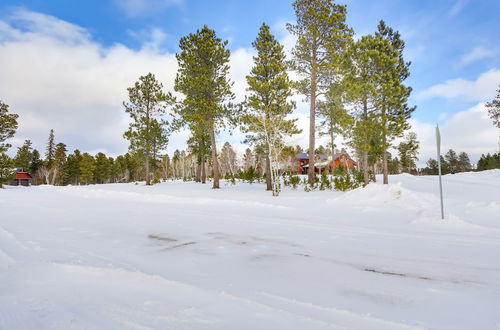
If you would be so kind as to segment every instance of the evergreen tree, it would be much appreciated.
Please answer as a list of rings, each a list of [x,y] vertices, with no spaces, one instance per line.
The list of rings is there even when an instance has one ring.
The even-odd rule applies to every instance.
[[[94,183],[94,182],[95,160],[93,156],[87,153],[83,153],[82,156],[80,163],[80,179],[82,184],[90,184]]]
[[[66,153],[67,153],[66,145],[63,143],[58,143],[55,148],[53,170],[54,168],[53,180],[54,180],[52,184],[56,184],[61,185],[66,181],[67,177],[67,169],[66,165],[67,157]]]
[[[95,156],[95,162],[94,177],[95,183],[99,184],[108,183],[111,177],[112,165],[107,157],[104,153],[100,152]]]
[[[393,160],[392,157],[392,156],[389,152],[388,154],[388,168],[389,174],[399,174],[400,172],[400,163],[398,158],[396,156]]]
[[[381,130],[381,149],[383,169],[383,183],[388,185],[387,150],[389,149],[394,138],[402,136],[405,130],[410,128],[408,120],[416,107],[409,107],[407,102],[412,89],[404,85],[404,81],[408,78],[410,74],[409,67],[411,63],[404,61],[403,54],[405,43],[401,38],[399,32],[394,30],[386,25],[384,21],[380,21],[376,35],[377,38],[382,38],[385,42],[379,43],[380,61],[377,66],[381,79],[379,96],[376,102]]]
[[[380,63],[384,63],[387,58],[380,50],[385,48],[389,42],[383,39],[369,35],[363,37],[351,45],[348,52],[348,57],[346,58],[347,70],[344,80],[347,100],[351,103],[351,109],[352,115],[355,120],[352,129],[349,140],[350,144],[360,155],[365,186],[370,180],[369,171],[370,157],[373,164],[374,155],[380,155],[383,150],[372,150],[373,147],[379,147],[380,133],[380,124],[377,120],[377,101],[381,95],[381,89],[379,88],[383,82],[383,77]]]
[[[17,121],[18,115],[9,113],[9,106],[1,101],[0,102],[0,188],[12,178],[13,174],[12,167],[14,166],[12,161],[6,152],[10,147],[11,145],[4,142],[13,137],[17,129],[18,125]]]
[[[477,166],[477,170],[480,171],[500,168],[500,153],[497,153],[492,155],[488,153],[485,157],[484,153],[479,160]]]
[[[30,171],[30,166],[33,159],[33,153],[32,142],[29,140],[25,140],[24,144],[20,147],[18,147],[18,150],[15,157],[14,158],[14,163],[17,168],[22,168],[26,171]]]
[[[468,154],[464,152],[461,152],[458,156],[458,171],[460,172],[464,172],[471,171],[472,167]]]
[[[43,166],[43,161],[40,154],[38,150],[34,149],[32,153],[32,158],[30,163],[29,170],[33,177],[37,185],[39,182],[39,177],[38,173],[39,171]]]
[[[323,119],[320,123],[319,135],[327,135],[330,139],[330,153],[333,157],[335,153],[335,140],[339,135],[346,137],[354,122],[353,118],[347,111],[344,106],[345,100],[345,87],[342,82],[336,82],[331,84],[330,88],[326,95],[326,101],[318,103],[318,113]],[[332,175],[333,173],[333,167],[332,169]]]
[[[458,163],[459,165],[457,153],[454,150],[450,149],[449,150],[444,156],[445,159],[448,165],[449,169],[450,172],[454,173],[458,172]]]
[[[45,161],[48,168],[52,167],[55,156],[55,148],[56,150],[54,131],[52,128],[49,133],[49,137],[46,149],[46,157]]]
[[[295,107],[295,103],[288,100],[292,95],[283,48],[270,32],[269,26],[263,24],[256,39],[252,44],[258,54],[253,57],[254,65],[250,73],[246,78],[249,94],[246,103],[246,111],[242,118],[242,131],[247,133],[246,141],[256,145],[262,145],[266,156],[266,175],[267,189],[272,190],[275,197],[279,194],[278,158],[284,145],[284,138],[300,132],[295,125],[296,120],[287,119]]]
[[[410,173],[416,169],[416,162],[418,159],[419,142],[418,142],[416,134],[414,132],[410,132],[405,136],[405,140],[400,143],[397,148],[399,152],[400,160],[403,173],[404,172]]]
[[[214,31],[205,26],[201,30],[180,39],[179,47],[182,51],[176,55],[179,67],[174,86],[176,91],[184,94],[184,99],[176,106],[176,111],[183,125],[189,125],[190,130],[194,128],[198,131],[192,134],[196,137],[200,136],[199,131],[203,130],[209,133],[210,139],[213,173],[213,189],[219,189],[219,166],[217,158],[216,135],[219,129],[231,115],[231,108],[226,102],[234,97],[230,89],[232,84],[228,77],[230,52],[227,48],[227,42],[217,37]]]
[[[310,103],[309,148],[309,161],[308,180],[309,184],[313,184],[315,180],[314,163],[315,137],[315,120],[317,108],[316,99],[328,90],[332,81],[337,78],[345,50],[351,39],[353,32],[346,24],[346,6],[336,4],[329,0],[296,0],[293,4],[297,20],[296,24],[288,24],[287,29],[298,38],[292,53],[293,57],[292,66],[304,79],[298,85],[299,91],[307,97]]]
[[[442,175],[449,174],[450,172],[450,167],[448,163],[443,156],[440,156],[441,170]]]
[[[438,167],[439,165],[437,160],[431,158],[427,161],[426,165],[428,166],[425,169],[425,173],[429,175],[438,175],[439,173],[439,169]]]
[[[77,185],[80,183],[81,169],[80,170],[81,164],[82,156],[80,151],[77,148],[73,153],[68,155],[67,160],[67,173],[66,184],[72,184]]]
[[[141,76],[134,86],[127,89],[129,96],[129,101],[123,103],[126,111],[130,116],[132,121],[129,125],[128,131],[124,133],[124,137],[130,142],[129,151],[137,153],[144,163],[146,186],[151,184],[150,172],[151,174],[150,162],[155,153],[166,148],[168,140],[166,130],[164,129],[167,123],[162,117],[165,113],[166,109],[166,105],[164,101],[166,97],[162,90],[163,86],[156,79],[152,73],[149,73],[145,76]]]

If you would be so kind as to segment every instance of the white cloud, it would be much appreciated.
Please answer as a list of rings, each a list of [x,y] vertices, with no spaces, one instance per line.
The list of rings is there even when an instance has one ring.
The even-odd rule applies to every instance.
[[[448,80],[443,83],[435,85],[421,92],[416,97],[421,100],[436,97],[442,97],[450,99],[453,98],[461,98],[470,101],[483,101],[488,100],[493,97],[500,81],[500,69],[492,69],[480,75],[477,79],[473,81],[460,78]]]
[[[55,130],[57,140],[66,143],[71,149],[78,148],[84,151],[101,150],[113,154],[126,152],[127,144],[121,136],[127,127],[128,117],[122,108],[122,102],[127,97],[126,88],[132,86],[139,76],[152,71],[170,90],[177,68],[177,63],[173,54],[161,54],[149,47],[136,51],[119,44],[109,47],[105,47],[92,41],[89,34],[85,29],[50,16],[29,12],[22,10],[14,13],[9,19],[16,19],[16,29],[6,21],[0,23],[0,93],[2,100],[11,106],[11,110],[20,115],[20,126],[16,135],[18,144],[25,139],[33,140],[37,148],[43,149],[50,128]]]
[[[185,0],[115,0],[116,5],[120,7],[127,15],[131,17],[135,17],[153,13],[157,13],[163,11],[168,8],[176,5],[178,6],[183,4]]]
[[[462,66],[464,66],[476,61],[487,58],[492,57],[494,57],[498,52],[498,51],[491,48],[483,48],[485,47],[478,46],[473,49],[462,57],[459,64]]]
[[[498,130],[493,126],[492,122],[488,116],[483,103],[480,103],[471,108],[454,114],[440,126],[441,139],[442,143],[441,149],[443,155],[448,149],[452,149],[458,152],[467,152],[475,164],[482,154],[496,152],[498,148]],[[412,131],[416,132],[418,138],[420,142],[420,157],[419,166],[424,167],[426,162],[430,158],[436,158],[435,124],[424,123],[415,119],[411,119]]]

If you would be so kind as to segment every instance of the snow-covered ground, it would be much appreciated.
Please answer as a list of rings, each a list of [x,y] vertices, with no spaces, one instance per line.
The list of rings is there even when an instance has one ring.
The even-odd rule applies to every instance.
[[[444,176],[444,187],[446,220],[440,220],[437,177],[390,176],[391,185],[371,184],[366,188],[344,193],[332,191],[303,192],[286,189],[279,198],[274,198],[259,184],[226,185],[219,190],[211,190],[209,185],[170,181],[152,187],[130,184],[120,184],[79,187],[10,187],[0,191],[0,329],[328,329],[500,329],[500,170]]]

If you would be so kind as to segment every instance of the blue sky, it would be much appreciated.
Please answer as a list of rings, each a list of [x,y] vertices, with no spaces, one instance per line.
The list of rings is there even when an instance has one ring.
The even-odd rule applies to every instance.
[[[356,0],[339,2],[348,6],[348,22],[358,36],[374,32],[380,19],[399,31],[407,44],[406,59],[412,61],[411,74],[408,84],[414,88],[411,103],[418,106],[413,118],[422,126],[438,123],[444,125],[457,114],[468,110],[493,97],[495,88],[500,82],[500,21],[497,16],[500,11],[500,0],[469,1],[465,0],[421,1],[382,0],[377,1]],[[78,1],[56,0],[1,0],[0,5],[0,23],[4,22],[10,28],[0,32],[0,61],[12,42],[12,38],[18,38],[18,43],[26,41],[13,35],[30,32],[41,35],[46,31],[42,17],[50,17],[57,21],[70,23],[76,29],[81,29],[83,41],[69,41],[52,31],[45,35],[64,43],[91,44],[102,54],[120,46],[135,54],[143,54],[146,47],[155,56],[170,55],[176,52],[179,38],[206,24],[217,31],[220,36],[229,40],[229,46],[233,52],[242,52],[239,71],[251,66],[251,62],[244,63],[244,50],[250,52],[251,44],[262,22],[268,23],[279,39],[286,43],[288,33],[283,29],[285,22],[294,21],[291,1],[275,1],[255,0],[251,1],[149,0],[96,0]],[[28,105],[24,101],[15,99],[11,103],[24,110]],[[42,14],[35,19],[25,13]],[[112,153],[122,149],[106,147]],[[95,142],[90,148],[98,149]],[[298,112],[306,113],[299,107]]]

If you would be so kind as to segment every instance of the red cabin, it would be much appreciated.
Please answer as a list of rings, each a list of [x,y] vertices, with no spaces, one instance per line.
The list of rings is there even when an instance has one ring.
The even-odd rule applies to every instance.
[[[25,186],[30,186],[32,177],[30,174],[22,169],[17,169],[16,172],[15,178],[11,181],[11,185],[14,186],[20,186],[18,185]]]
[[[342,166],[348,170],[354,169],[357,165],[355,161],[350,158],[348,154],[342,153],[336,153],[333,157],[322,154],[315,154],[315,173],[321,173],[326,170],[333,172],[337,167]],[[306,174],[309,166],[309,159],[308,154],[304,153],[299,153],[295,158],[295,166],[297,174]]]

